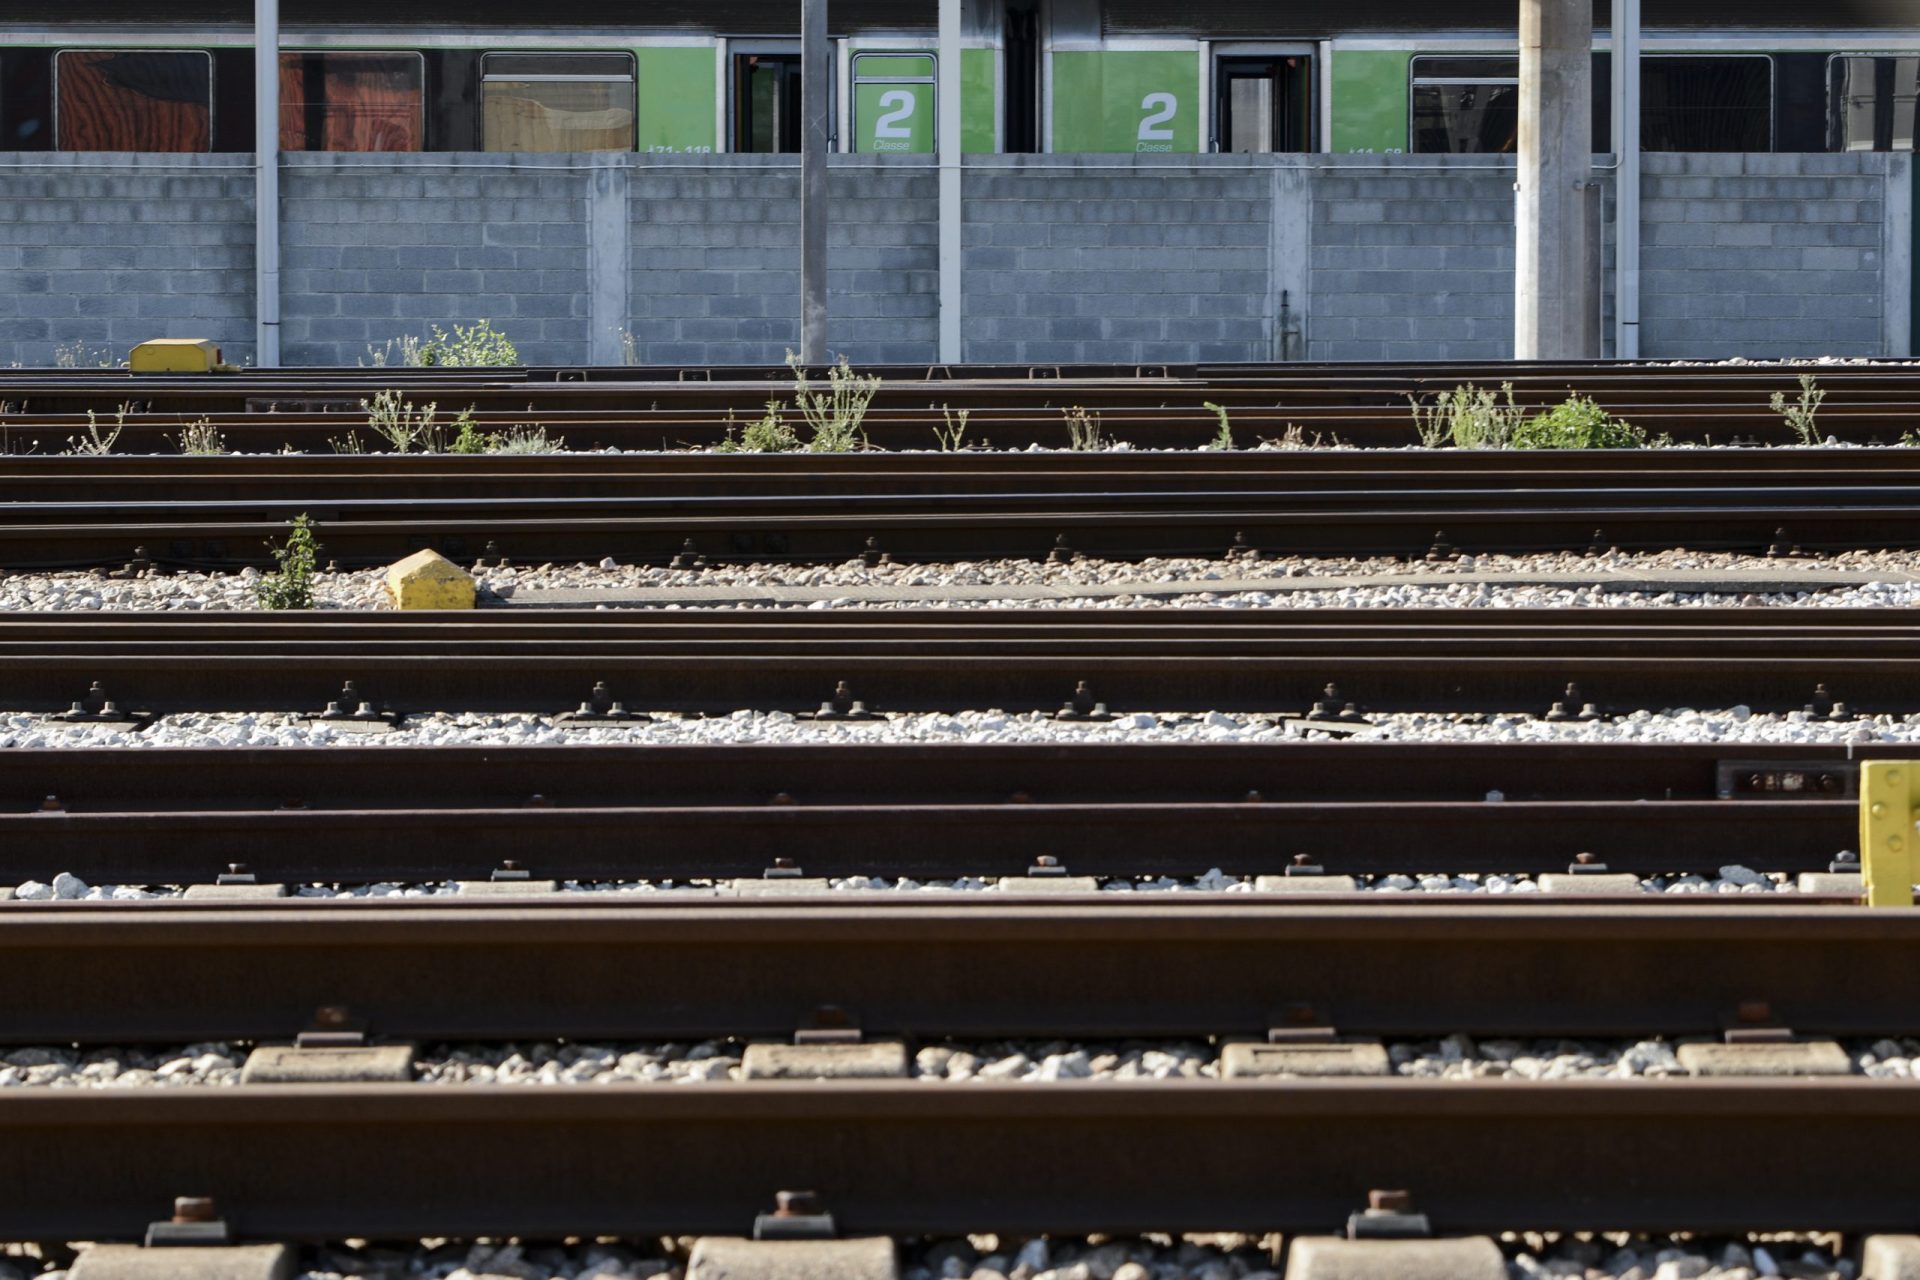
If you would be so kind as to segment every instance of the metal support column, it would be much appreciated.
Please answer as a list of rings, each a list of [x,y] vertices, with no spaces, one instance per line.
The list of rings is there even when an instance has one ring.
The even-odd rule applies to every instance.
[[[939,37],[937,83],[937,144],[939,172],[939,278],[940,300],[939,359],[943,363],[959,363],[963,359],[961,316],[963,279],[962,274],[962,128],[962,0],[939,0]]]
[[[280,146],[279,0],[255,0],[255,32],[256,312],[256,366],[263,368],[279,368],[281,307],[280,286]]]
[[[1616,182],[1615,355],[1622,360],[1639,357],[1641,204],[1641,0],[1612,0],[1612,140],[1617,162]]]
[[[802,0],[802,67],[803,123],[801,190],[802,253],[801,274],[802,301],[800,358],[805,365],[818,366],[827,363],[828,263],[828,153],[832,107],[832,46],[828,36],[827,0]]]
[[[1592,0],[1520,0],[1520,107],[1516,193],[1516,359],[1528,360],[1597,358],[1598,279],[1589,277],[1587,200],[1592,178],[1591,135],[1591,84]]]

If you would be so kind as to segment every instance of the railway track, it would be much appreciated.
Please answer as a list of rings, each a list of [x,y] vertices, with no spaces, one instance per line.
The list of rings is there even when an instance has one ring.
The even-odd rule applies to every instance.
[[[52,881],[62,871],[96,884],[208,884],[237,861],[266,884],[483,881],[505,861],[543,879],[607,881],[759,878],[780,863],[792,877],[1026,877],[1047,858],[1055,873],[1094,876],[1281,875],[1300,858],[1332,875],[1563,873],[1583,853],[1617,873],[1709,873],[1734,862],[1786,873],[1822,871],[1856,840],[1858,761],[1901,756],[1899,746],[1841,747],[1304,743],[1280,745],[484,747],[185,750],[63,749],[11,752],[0,785],[0,879]]]
[[[1603,715],[1667,707],[1748,707],[1847,718],[1858,712],[1906,714],[1920,709],[1920,625],[1896,610],[1693,608],[1682,610],[1217,610],[555,611],[504,609],[449,615],[389,613],[0,613],[0,705],[18,711],[128,714],[218,710],[325,712],[389,717],[423,711],[585,712],[583,724],[611,714],[730,714],[745,707],[856,720],[867,714],[992,709],[1097,718],[1106,713],[1236,710],[1316,719],[1337,727],[1391,711]]]
[[[1736,1230],[1803,1214],[1841,1229],[1884,1229],[1908,1221],[1909,1199],[1885,1170],[1920,1134],[1920,1097],[1907,1082],[1841,1079],[1513,1083],[1350,1080],[935,1085],[926,1081],[506,1088],[356,1085],[149,1091],[9,1090],[0,1095],[0,1132],[17,1158],[0,1168],[0,1231],[88,1238],[124,1236],[187,1186],[212,1196],[251,1238],[740,1231],[779,1186],[815,1187],[850,1232],[1005,1230],[1327,1229],[1379,1182],[1410,1188],[1444,1232],[1505,1227]],[[326,1006],[385,1040],[787,1038],[830,1004],[870,1036],[1253,1036],[1319,1016],[1343,1035],[1715,1033],[1756,1015],[1803,1034],[1869,1035],[1910,1029],[1920,970],[1920,918],[1816,903],[1664,902],[1632,907],[1519,903],[1343,905],[1185,899],[1074,903],[1015,898],[989,905],[966,901],[552,904],[12,904],[0,940],[12,987],[6,1041],[104,1043],[289,1038]],[[1138,1178],[1133,1158],[1167,1146],[1167,1184]],[[31,1171],[54,1163],[90,1191],[63,1195]],[[646,1160],[582,1161],[583,1148],[647,1150]],[[1782,1148],[1812,1181],[1770,1174]],[[1871,968],[1871,984],[1832,980]]]
[[[1910,366],[1292,366],[1249,368],[1064,369],[1058,377],[1009,376],[1005,369],[954,369],[931,379],[925,368],[876,370],[883,380],[864,424],[869,442],[885,449],[932,449],[949,412],[969,412],[969,440],[1004,448],[1068,447],[1071,434],[1063,410],[1080,407],[1098,415],[1104,438],[1143,448],[1195,449],[1213,439],[1219,424],[1209,402],[1227,408],[1243,445],[1299,427],[1304,438],[1366,446],[1408,445],[1417,439],[1407,402],[1470,383],[1491,388],[1511,381],[1520,404],[1541,409],[1579,391],[1652,433],[1694,443],[1792,443],[1796,437],[1769,404],[1773,392],[1797,396],[1799,374],[1811,373],[1828,394],[1819,419],[1822,432],[1851,443],[1897,444],[1912,428],[1910,405],[1920,370]],[[369,369],[255,372],[225,377],[17,371],[0,378],[0,398],[10,409],[0,427],[0,452],[59,452],[68,436],[85,435],[88,412],[110,415],[128,405],[121,449],[168,452],[183,425],[205,418],[226,436],[229,447],[248,452],[327,451],[358,427],[364,446],[375,443],[360,402],[383,388],[401,390],[412,403],[438,405],[445,420],[470,407],[483,430],[535,424],[563,437],[570,449],[667,449],[715,445],[764,413],[768,397],[791,393],[787,370],[721,370],[714,380],[685,378],[678,370],[431,370]]]
[[[1570,453],[1356,453],[749,456],[653,455],[520,457],[0,458],[0,564],[13,568],[117,565],[137,558],[184,568],[268,564],[268,546],[298,514],[317,521],[329,557],[347,565],[384,563],[426,544],[457,558],[565,559],[668,563],[691,549],[707,561],[836,561],[883,554],[901,562],[1047,556],[1059,548],[1107,558],[1273,554],[1425,556],[1439,540],[1471,552],[1673,548],[1784,552],[1920,545],[1920,450]]]

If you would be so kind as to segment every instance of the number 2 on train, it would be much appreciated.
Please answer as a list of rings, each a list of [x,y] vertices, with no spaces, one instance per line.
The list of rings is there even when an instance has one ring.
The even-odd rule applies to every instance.
[[[917,105],[917,97],[907,90],[894,90],[884,93],[879,100],[879,106],[884,113],[875,122],[875,139],[909,140],[914,136],[910,124]]]
[[[1147,113],[1139,126],[1137,138],[1142,150],[1169,150],[1170,146],[1149,146],[1145,144],[1171,144],[1175,137],[1171,123],[1178,112],[1178,99],[1173,93],[1157,92],[1146,95],[1141,104],[1141,109]]]

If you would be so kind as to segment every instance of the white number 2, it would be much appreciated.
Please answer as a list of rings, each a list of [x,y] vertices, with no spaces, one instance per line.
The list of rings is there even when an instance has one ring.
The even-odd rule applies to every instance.
[[[912,138],[912,130],[908,124],[916,111],[917,97],[907,90],[892,90],[882,94],[879,99],[879,107],[885,113],[876,120],[875,137],[881,139],[907,140]]]
[[[1178,103],[1176,96],[1170,93],[1161,92],[1147,95],[1141,103],[1142,110],[1150,113],[1143,119],[1138,132],[1138,141],[1143,142],[1173,142],[1175,133],[1170,126],[1177,113]]]

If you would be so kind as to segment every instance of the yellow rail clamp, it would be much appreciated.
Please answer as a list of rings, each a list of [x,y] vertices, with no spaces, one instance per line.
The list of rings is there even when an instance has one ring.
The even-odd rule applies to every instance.
[[[231,368],[223,363],[220,347],[210,339],[156,339],[136,345],[130,353],[129,368],[132,373],[201,373],[231,372]]]
[[[1914,810],[1916,797],[1915,782],[1920,779],[1920,761],[1868,761],[1861,763],[1860,812],[1861,865],[1868,906],[1913,906],[1913,846],[1916,834]]]

